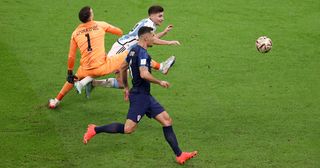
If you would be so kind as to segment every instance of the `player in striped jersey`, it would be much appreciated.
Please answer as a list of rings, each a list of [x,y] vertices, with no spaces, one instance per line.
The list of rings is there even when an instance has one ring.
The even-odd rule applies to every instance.
[[[163,7],[159,6],[151,6],[148,10],[149,17],[142,20],[137,23],[129,33],[124,35],[117,40],[113,45],[111,49],[108,53],[108,57],[112,57],[116,55],[125,51],[128,51],[134,46],[138,43],[138,32],[140,28],[144,26],[147,27],[151,27],[155,33],[157,26],[160,26],[164,20],[164,11]],[[123,86],[122,82],[118,75],[115,76],[118,78],[111,78],[100,80],[95,80],[89,76],[85,78],[80,81],[75,83],[75,86],[78,92],[81,93],[82,88],[88,84],[86,88],[87,97],[89,96],[92,86],[98,86],[116,88],[122,88]],[[161,63],[155,62],[157,61],[152,60],[151,63],[152,68],[160,71],[164,74],[167,74],[169,70],[175,61],[175,57],[171,56],[165,61]],[[165,30],[159,33],[155,34],[154,45],[180,45],[179,41],[173,40],[171,41],[159,39],[166,35],[174,26],[170,25],[165,28]]]

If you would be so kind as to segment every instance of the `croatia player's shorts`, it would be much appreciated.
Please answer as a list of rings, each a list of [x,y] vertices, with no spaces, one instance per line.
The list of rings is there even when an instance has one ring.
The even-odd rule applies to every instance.
[[[130,91],[129,97],[130,105],[129,110],[127,115],[127,119],[129,119],[137,123],[138,123],[145,114],[150,118],[154,118],[159,114],[166,110],[157,102],[152,95],[145,93],[134,92]]]

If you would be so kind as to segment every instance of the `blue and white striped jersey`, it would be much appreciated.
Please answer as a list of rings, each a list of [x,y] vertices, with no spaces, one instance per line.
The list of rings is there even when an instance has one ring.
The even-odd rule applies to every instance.
[[[118,39],[118,42],[123,45],[130,43],[131,46],[136,44],[138,39],[138,32],[140,28],[144,26],[153,28],[153,32],[157,31],[156,30],[156,26],[154,22],[149,18],[146,18],[137,23],[129,33],[124,35]]]

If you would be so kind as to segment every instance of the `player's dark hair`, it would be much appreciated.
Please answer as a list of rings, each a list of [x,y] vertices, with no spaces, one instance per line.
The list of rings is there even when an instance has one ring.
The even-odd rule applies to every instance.
[[[138,32],[138,36],[140,37],[145,34],[147,33],[151,33],[153,30],[153,28],[144,26],[140,28]]]
[[[91,15],[91,11],[90,13],[91,8],[90,6],[86,6],[82,8],[79,12],[79,17],[80,21],[84,23],[88,22]]]
[[[149,17],[152,13],[153,14],[159,13],[164,11],[163,7],[162,7],[158,5],[155,5],[151,6],[148,10]]]

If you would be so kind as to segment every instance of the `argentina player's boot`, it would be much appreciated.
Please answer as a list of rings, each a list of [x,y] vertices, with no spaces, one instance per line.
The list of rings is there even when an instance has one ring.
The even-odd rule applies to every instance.
[[[162,73],[166,75],[169,71],[171,67],[172,67],[175,62],[175,56],[172,56],[170,57],[165,61],[161,63],[160,62],[160,67],[162,68],[160,68]]]

